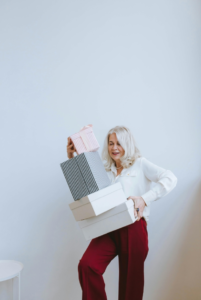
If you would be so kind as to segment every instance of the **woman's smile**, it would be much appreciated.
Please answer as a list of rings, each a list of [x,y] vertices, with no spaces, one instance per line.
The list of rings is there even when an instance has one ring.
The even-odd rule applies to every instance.
[[[118,152],[112,152],[113,155],[118,155],[120,153]]]

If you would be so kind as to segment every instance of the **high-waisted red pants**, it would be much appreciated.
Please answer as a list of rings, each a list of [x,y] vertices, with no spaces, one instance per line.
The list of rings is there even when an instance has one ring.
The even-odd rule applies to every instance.
[[[78,267],[79,275],[79,279],[83,293],[82,300],[108,300],[105,291],[105,284],[102,276],[111,260],[118,255],[119,257],[119,300],[142,300],[143,296],[144,282],[144,262],[148,253],[148,238],[146,221],[143,218],[128,226],[119,229],[94,239],[90,243],[79,263]]]

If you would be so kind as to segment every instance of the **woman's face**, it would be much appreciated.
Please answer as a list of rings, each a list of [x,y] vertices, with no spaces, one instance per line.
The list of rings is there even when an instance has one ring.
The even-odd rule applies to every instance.
[[[122,157],[123,156],[125,152],[123,148],[118,141],[116,135],[116,133],[112,133],[111,135],[110,133],[108,144],[108,151],[110,156],[115,162],[119,160],[121,156]]]

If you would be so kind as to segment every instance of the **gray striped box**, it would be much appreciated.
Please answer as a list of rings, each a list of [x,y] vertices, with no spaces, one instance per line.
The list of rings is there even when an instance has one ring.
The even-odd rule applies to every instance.
[[[78,200],[90,194],[109,186],[111,184],[100,157],[98,152],[85,152],[81,154],[60,164],[62,170],[74,200]]]

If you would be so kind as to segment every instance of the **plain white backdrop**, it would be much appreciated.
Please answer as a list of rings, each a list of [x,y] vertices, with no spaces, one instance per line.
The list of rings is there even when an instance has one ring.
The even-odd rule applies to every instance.
[[[62,1],[49,1],[45,0],[27,1],[0,0],[0,134],[1,140],[0,207],[0,259],[12,259],[20,261],[25,265],[22,274],[22,300],[81,300],[81,291],[78,280],[77,265],[88,244],[85,240],[68,206],[72,199],[59,164],[67,159],[66,150],[67,137],[89,123],[93,124],[96,136],[102,148],[104,138],[110,128],[117,125],[127,125],[132,131],[142,155],[154,163],[171,171],[178,177],[178,184],[170,194],[152,204],[150,219],[148,226],[149,238],[149,252],[145,266],[145,287],[144,300],[199,300],[201,296],[200,278],[201,274],[200,252],[201,248],[200,232],[201,226],[200,186],[201,164],[200,154],[201,146],[200,126],[201,98],[200,80],[201,76],[201,4],[199,0],[141,1]],[[116,257],[109,266],[104,275],[108,300],[118,300],[118,261]],[[0,300],[10,299],[11,285],[9,281],[0,284]]]

